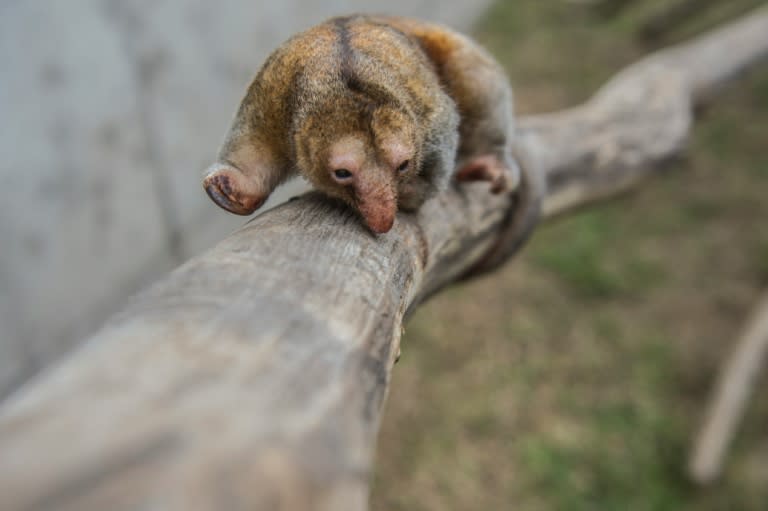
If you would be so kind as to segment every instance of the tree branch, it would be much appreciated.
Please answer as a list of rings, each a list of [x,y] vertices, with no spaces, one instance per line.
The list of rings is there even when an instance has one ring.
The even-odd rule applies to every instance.
[[[728,448],[736,433],[737,428],[744,414],[749,398],[757,384],[760,372],[768,358],[768,294],[760,300],[733,352],[724,365],[703,425],[693,449],[689,462],[689,473],[693,480],[700,484],[707,484],[716,480],[721,474],[723,462]]]
[[[399,214],[395,229],[379,238],[371,235],[349,211],[312,193],[258,216],[213,249],[186,263],[140,296],[62,364],[37,378],[6,401],[0,412],[0,492],[5,510],[174,509],[193,511],[214,509],[365,510],[376,432],[405,316],[427,297],[466,273],[494,248],[512,198],[491,196],[481,183],[450,190],[425,205],[416,215]],[[544,208],[546,217],[621,191],[682,149],[691,121],[691,105],[768,53],[768,10],[762,8],[749,17],[681,47],[656,54],[623,71],[586,104],[564,112],[521,119],[521,144],[549,182]],[[515,248],[520,240],[507,240]]]

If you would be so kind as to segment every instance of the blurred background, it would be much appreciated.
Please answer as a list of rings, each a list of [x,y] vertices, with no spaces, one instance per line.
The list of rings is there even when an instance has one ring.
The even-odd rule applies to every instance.
[[[409,322],[384,416],[372,497],[373,510],[495,509],[768,510],[768,394],[757,391],[719,484],[706,490],[690,486],[684,474],[686,456],[718,371],[768,279],[768,65],[749,73],[700,111],[688,153],[631,193],[542,226],[520,257],[496,274],[446,290],[421,309]],[[84,0],[76,2],[4,0],[0,6],[0,176],[6,185],[0,189],[0,398],[75,346],[132,294],[245,222],[216,208],[202,192],[199,176],[212,159],[248,82],[269,51],[294,32],[332,15],[354,11],[388,12],[436,19],[475,34],[510,70],[519,113],[551,111],[581,102],[617,70],[659,47],[684,40],[766,2],[751,0],[668,0],[324,1]],[[301,188],[300,182],[279,192],[282,200]]]

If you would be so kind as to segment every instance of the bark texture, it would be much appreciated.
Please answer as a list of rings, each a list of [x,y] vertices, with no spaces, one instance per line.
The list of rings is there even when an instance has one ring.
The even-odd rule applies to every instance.
[[[209,251],[187,262],[141,295],[60,366],[44,374],[12,396],[0,410],[0,492],[5,510],[214,510],[276,509],[365,510],[376,434],[405,316],[426,297],[466,274],[491,254],[508,256],[521,245],[515,238],[498,245],[499,234],[508,222],[515,199],[490,195],[483,183],[452,189],[429,202],[415,215],[399,214],[394,229],[384,236],[372,236],[348,210],[311,193],[257,217]],[[586,104],[568,111],[521,119],[520,144],[549,185],[542,208],[546,217],[626,189],[683,148],[691,122],[692,105],[768,53],[768,8],[690,43],[654,55],[622,71]]]

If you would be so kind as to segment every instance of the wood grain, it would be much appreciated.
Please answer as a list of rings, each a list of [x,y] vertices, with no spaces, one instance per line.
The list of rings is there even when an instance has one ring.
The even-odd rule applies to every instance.
[[[519,249],[519,240],[506,240],[511,250],[496,243],[512,199],[488,195],[486,185],[475,184],[450,190],[425,205],[417,215],[400,214],[392,232],[374,237],[344,208],[311,193],[255,218],[213,249],[187,262],[134,300],[68,359],[18,391],[0,408],[0,492],[3,510],[288,510],[365,510],[375,439],[405,316],[426,298],[467,273],[492,250],[507,256]],[[546,217],[622,191],[684,148],[693,105],[768,53],[768,8],[760,11],[686,45],[656,54],[621,72],[586,104],[564,112],[521,119],[520,139],[532,165],[545,175],[549,186],[543,205]]]

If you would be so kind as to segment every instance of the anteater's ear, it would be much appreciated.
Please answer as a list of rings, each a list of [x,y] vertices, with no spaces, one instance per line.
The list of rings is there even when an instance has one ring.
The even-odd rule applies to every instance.
[[[232,164],[217,162],[207,170],[203,182],[203,187],[211,199],[222,208],[233,213],[241,215],[249,215],[263,205],[269,195],[270,190],[266,190],[262,183],[258,179],[246,175]]]

